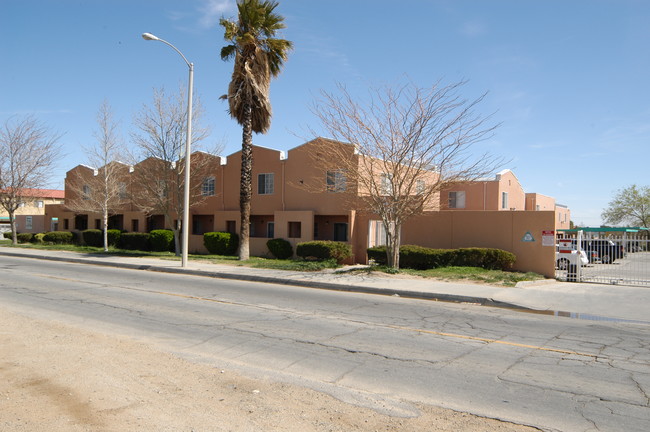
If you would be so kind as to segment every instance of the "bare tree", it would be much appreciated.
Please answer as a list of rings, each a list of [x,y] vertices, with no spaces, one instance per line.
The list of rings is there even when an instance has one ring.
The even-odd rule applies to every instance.
[[[133,204],[148,215],[163,214],[165,221],[165,225],[171,227],[174,234],[176,256],[181,254],[179,236],[182,227],[180,217],[182,213],[184,184],[184,150],[186,131],[187,108],[183,89],[173,96],[168,96],[163,89],[155,90],[151,106],[145,106],[135,117],[134,122],[139,131],[131,136],[136,146],[136,153],[132,156],[133,160],[144,160],[135,167],[133,174],[135,186],[132,192]],[[192,133],[191,142],[193,147],[208,136],[209,130],[199,124],[203,111],[199,97],[195,97],[193,102]],[[208,158],[191,158],[191,175],[195,178],[202,178],[206,173]],[[191,206],[198,204],[201,198],[201,182],[191,182],[190,200]]]
[[[9,213],[13,244],[17,244],[17,236],[15,220],[15,212],[19,207],[23,197],[29,195],[30,190],[44,187],[48,182],[50,174],[60,155],[60,147],[58,143],[61,135],[53,132],[33,116],[29,115],[24,117],[13,117],[7,120],[0,131],[0,204]]]
[[[128,167],[119,161],[124,155],[122,141],[118,132],[118,124],[114,121],[110,104],[105,100],[100,107],[97,116],[98,129],[93,133],[96,140],[96,145],[84,148],[88,162],[93,172],[93,176],[83,175],[81,171],[76,171],[74,177],[65,185],[71,199],[66,200],[66,207],[72,211],[79,212],[93,212],[102,214],[103,244],[104,250],[108,252],[108,228],[109,216],[119,210],[127,198],[127,190],[125,176],[128,171]]]
[[[465,81],[449,85],[437,84],[430,88],[421,88],[409,83],[396,88],[387,87],[371,89],[369,102],[361,102],[352,97],[343,85],[339,85],[337,94],[322,92],[322,98],[314,103],[312,110],[333,139],[345,142],[354,147],[354,157],[346,146],[328,144],[327,140],[319,140],[323,144],[322,153],[328,156],[320,161],[328,161],[328,183],[336,188],[336,181],[329,178],[337,175],[356,188],[355,201],[358,207],[376,215],[381,219],[386,233],[387,263],[391,268],[399,268],[400,228],[408,218],[428,210],[438,210],[439,192],[449,183],[474,180],[493,172],[502,161],[487,154],[475,155],[469,152],[473,145],[491,136],[498,125],[488,124],[490,116],[483,117],[474,111],[485,95],[471,101],[462,98],[458,93]],[[339,166],[336,170],[332,170],[333,165]]]

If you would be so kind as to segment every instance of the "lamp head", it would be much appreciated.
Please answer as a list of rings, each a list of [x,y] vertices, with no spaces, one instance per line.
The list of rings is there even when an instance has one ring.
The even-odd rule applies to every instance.
[[[160,40],[159,38],[154,35],[150,33],[143,33],[142,36],[143,39],[148,40],[153,40],[155,41]]]

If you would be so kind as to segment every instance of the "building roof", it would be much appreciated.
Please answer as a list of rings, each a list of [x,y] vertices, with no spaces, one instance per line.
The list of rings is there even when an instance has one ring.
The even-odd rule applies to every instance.
[[[42,198],[61,199],[65,198],[65,190],[46,189],[42,189],[26,188],[21,190],[19,196],[24,197]]]

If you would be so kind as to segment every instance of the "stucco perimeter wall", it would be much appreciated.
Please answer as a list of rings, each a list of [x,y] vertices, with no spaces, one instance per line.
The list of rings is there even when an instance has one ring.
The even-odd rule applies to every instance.
[[[432,213],[415,217],[407,221],[402,230],[402,244],[413,244],[433,248],[442,248],[485,247],[502,249],[514,253],[517,258],[514,269],[520,271],[532,271],[548,277],[554,277],[554,264],[555,248],[551,246],[542,246],[542,231],[555,231],[555,213],[551,211],[528,212],[480,211],[449,211]],[[359,226],[365,226],[367,231],[368,222],[372,217],[358,218]],[[523,241],[529,232],[534,241]],[[360,252],[358,246],[356,253]],[[367,235],[365,239],[367,245]]]

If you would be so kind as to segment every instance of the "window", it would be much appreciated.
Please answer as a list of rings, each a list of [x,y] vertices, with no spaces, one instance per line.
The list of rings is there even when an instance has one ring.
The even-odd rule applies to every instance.
[[[19,202],[19,208],[24,208],[26,204],[25,202]]]
[[[333,237],[334,241],[339,241],[346,242],[348,239],[347,235],[348,229],[348,224],[346,223],[334,223],[334,233]]]
[[[132,219],[131,224],[132,232],[139,232],[139,219]]]
[[[416,180],[415,188],[416,194],[420,195],[424,194],[426,189],[426,185],[424,180],[418,179],[420,180]]]
[[[202,195],[205,196],[214,196],[215,194],[215,178],[213,177],[209,177],[205,179],[204,180],[202,186]]]
[[[381,176],[380,193],[383,195],[390,195],[393,193],[393,189],[392,180],[393,178],[392,174],[388,173],[382,173]]]
[[[33,221],[32,216],[26,216],[25,225],[25,229],[30,230],[32,229],[33,225]]]
[[[90,197],[91,190],[89,186],[88,185],[84,185],[82,189],[83,195],[83,200],[88,200]]]
[[[267,227],[267,238],[274,238],[274,222],[268,222]]]
[[[465,191],[452,191],[454,192],[449,192],[448,207],[453,208],[461,209],[465,208]]]
[[[369,220],[369,225],[368,246],[371,247],[386,245],[387,243],[387,239],[385,227],[381,220]]]
[[[157,193],[160,199],[161,198],[165,198],[168,196],[167,183],[165,180],[158,180],[157,183]]]
[[[502,204],[501,208],[504,209],[508,209],[508,193],[506,192],[502,192]]]
[[[258,194],[263,195],[269,195],[274,193],[274,173],[266,173],[264,174],[258,174]]]
[[[127,197],[127,192],[126,183],[122,182],[121,182],[119,183],[118,184],[118,197],[121,199],[126,199]]]
[[[346,176],[345,171],[341,170],[336,170],[332,171],[327,171],[327,191],[336,193],[346,191]]]
[[[44,201],[40,200],[38,201],[36,201],[36,207],[39,208],[43,208],[44,206]]]
[[[289,222],[288,225],[288,237],[291,238],[300,238],[301,236],[301,222]]]

